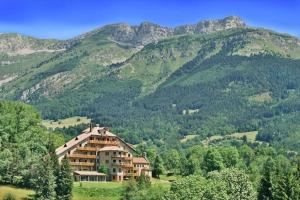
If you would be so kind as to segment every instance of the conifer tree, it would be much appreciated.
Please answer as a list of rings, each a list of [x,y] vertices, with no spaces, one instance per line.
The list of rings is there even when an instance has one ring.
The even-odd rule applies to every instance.
[[[46,155],[43,160],[43,161],[39,167],[38,170],[37,184],[35,190],[35,199],[40,200],[56,200],[56,196],[55,189],[56,186],[55,181],[55,177],[53,173],[52,165],[50,156],[48,155]]]
[[[272,172],[274,169],[274,162],[272,158],[268,158],[263,167],[262,176],[260,182],[260,184],[258,194],[258,199],[261,200],[271,200],[272,198],[272,190],[271,192],[272,185],[271,180],[272,176]]]
[[[153,177],[158,178],[160,178],[160,174],[162,174],[164,170],[163,163],[163,162],[159,155],[157,155],[154,162],[153,167],[153,172],[152,170],[153,176]]]
[[[62,200],[71,200],[72,196],[73,179],[72,172],[71,168],[70,167],[68,159],[66,157],[62,160],[59,174],[56,180],[57,185],[56,189],[57,193],[57,199]]]

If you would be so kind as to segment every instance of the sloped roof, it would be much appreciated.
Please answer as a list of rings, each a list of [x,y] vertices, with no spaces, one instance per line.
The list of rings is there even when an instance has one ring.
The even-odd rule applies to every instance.
[[[106,174],[97,172],[98,171],[74,171],[75,174],[86,176],[106,176]]]
[[[120,147],[116,146],[106,146],[108,147],[104,147],[99,150],[100,151],[124,151],[124,149]]]
[[[104,134],[104,130],[105,132],[105,136],[116,137],[119,139],[130,148],[134,150],[135,150],[133,147],[128,144],[123,140],[114,134],[110,132],[104,127],[93,127],[91,132],[90,129],[90,128],[85,129],[81,134],[73,138],[69,141],[63,145],[57,148],[55,152],[56,152],[57,155],[59,155],[67,151],[71,148],[75,146],[85,140],[91,136],[99,136],[99,134]]]
[[[142,157],[133,157],[133,162],[132,160],[133,163],[142,164],[149,164],[149,162],[146,158]]]

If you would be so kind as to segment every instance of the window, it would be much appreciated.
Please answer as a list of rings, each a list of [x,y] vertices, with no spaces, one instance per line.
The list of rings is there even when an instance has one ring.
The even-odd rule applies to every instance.
[[[119,169],[119,173],[123,172],[122,171],[120,167]]]
[[[112,176],[112,179],[115,180],[115,176]]]
[[[121,152],[119,152],[119,155],[121,155]]]
[[[132,155],[128,154],[128,158],[129,157]]]
[[[116,160],[113,160],[113,163],[116,163]]]
[[[109,162],[109,160],[104,161],[106,162],[107,165]]]
[[[123,161],[119,160],[119,164],[120,163]]]
[[[105,155],[108,156],[109,156],[109,152],[105,152]]]
[[[113,173],[117,172],[116,171],[115,167],[114,169],[113,167]]]
[[[116,155],[116,152],[113,152],[114,155]]]
[[[94,140],[93,136],[92,138],[91,136],[90,140]]]

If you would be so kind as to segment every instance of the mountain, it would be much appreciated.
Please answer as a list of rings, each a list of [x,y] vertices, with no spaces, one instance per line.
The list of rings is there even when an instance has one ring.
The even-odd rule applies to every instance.
[[[299,118],[300,70],[300,40],[292,36],[264,29],[249,27],[238,17],[233,16],[218,20],[202,21],[193,25],[184,25],[173,28],[165,27],[145,21],[136,27],[123,23],[108,25],[65,41],[55,40],[44,40],[13,34],[0,35],[0,97],[6,99],[21,100],[36,106],[45,118],[55,119],[78,115],[90,116],[94,121],[106,126],[115,127],[125,139],[133,143],[151,139],[158,145],[177,145],[180,137],[187,134],[196,134],[203,138],[209,135],[258,130],[260,139],[279,145],[288,145],[293,149],[300,147],[295,138],[300,138],[299,126],[295,123]]]

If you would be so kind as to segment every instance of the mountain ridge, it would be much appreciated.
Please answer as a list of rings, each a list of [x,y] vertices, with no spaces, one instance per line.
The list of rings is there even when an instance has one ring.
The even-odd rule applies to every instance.
[[[147,22],[137,26],[123,25],[108,25],[71,40],[59,41],[20,40],[20,48],[29,47],[36,52],[29,54],[10,54],[8,50],[0,51],[0,98],[5,99],[20,100],[34,105],[41,111],[44,118],[55,119],[79,115],[91,117],[95,122],[133,133],[132,138],[125,138],[134,143],[149,139],[162,138],[172,141],[169,137],[178,138],[187,132],[206,137],[210,134],[225,134],[235,132],[259,130],[259,135],[266,130],[265,123],[270,127],[277,119],[288,119],[295,120],[299,117],[295,112],[299,108],[297,99],[300,95],[300,79],[298,69],[300,57],[300,43],[298,38],[268,30],[246,26],[239,18],[230,17],[222,20],[200,22],[194,25],[170,29]],[[45,48],[54,48],[65,50],[57,51],[37,51]],[[11,51],[20,49],[11,42]],[[298,128],[287,130],[287,135]]]

